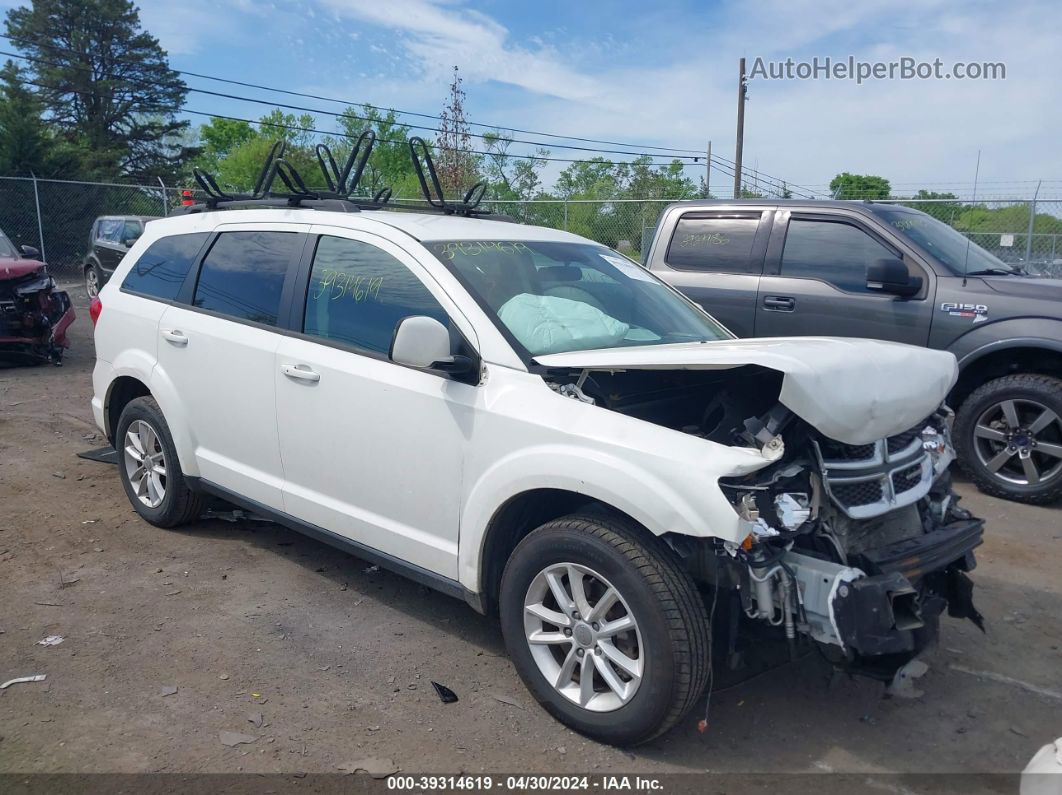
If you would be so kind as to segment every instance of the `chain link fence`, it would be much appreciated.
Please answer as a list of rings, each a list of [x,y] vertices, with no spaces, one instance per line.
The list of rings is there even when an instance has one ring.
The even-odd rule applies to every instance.
[[[164,216],[181,205],[182,189],[175,186],[77,182],[0,176],[0,229],[16,244],[36,247],[56,274],[78,275],[90,245],[89,236],[95,218],[106,215]],[[1062,200],[994,199],[988,201],[895,199],[890,201],[919,209],[952,226],[1007,263],[1022,265],[1034,272],[1062,277]],[[659,216],[672,199],[572,200],[484,201],[485,208],[525,223],[567,230],[609,246],[638,259],[647,248]]]

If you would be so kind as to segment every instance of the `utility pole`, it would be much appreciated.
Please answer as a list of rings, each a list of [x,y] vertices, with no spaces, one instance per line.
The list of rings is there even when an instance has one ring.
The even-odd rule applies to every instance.
[[[740,60],[739,74],[736,142],[734,171],[735,175],[734,188],[734,199],[739,199],[741,194],[743,138],[744,128],[744,107],[747,94],[746,61],[743,56]]]
[[[710,198],[710,174],[712,154],[712,143],[710,139],[707,148],[706,170],[705,179],[705,198]]]

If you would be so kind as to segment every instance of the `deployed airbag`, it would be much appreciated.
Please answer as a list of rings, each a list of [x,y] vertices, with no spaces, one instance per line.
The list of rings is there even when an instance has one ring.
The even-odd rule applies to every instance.
[[[508,300],[499,311],[499,318],[523,346],[534,355],[590,349],[615,345],[624,339],[631,327],[587,303],[553,296],[541,296],[523,293]]]

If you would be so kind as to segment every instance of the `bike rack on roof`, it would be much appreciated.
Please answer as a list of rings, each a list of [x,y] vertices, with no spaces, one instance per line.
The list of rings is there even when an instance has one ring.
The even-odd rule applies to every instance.
[[[258,200],[265,198],[273,181],[278,162],[281,162],[286,149],[286,142],[278,140],[272,146],[260,171],[253,190],[251,194],[233,194],[227,193],[220,188],[213,176],[200,167],[193,167],[193,175],[196,181],[208,196],[206,203],[209,208],[215,208],[219,202]]]
[[[409,141],[412,162],[417,175],[421,190],[430,207],[447,214],[457,214],[467,216],[474,215],[485,193],[486,187],[485,182],[478,182],[469,189],[461,202],[447,202],[427,143],[421,137],[413,137]],[[430,189],[424,173],[426,167],[434,193]]]
[[[428,145],[421,137],[409,139],[411,158],[428,208],[415,204],[390,202],[392,190],[388,187],[383,188],[367,199],[352,196],[362,177],[376,139],[375,132],[368,130],[359,135],[341,170],[327,144],[317,144],[315,154],[328,190],[314,190],[308,187],[296,168],[285,158],[286,142],[278,141],[271,147],[251,194],[227,193],[220,188],[212,175],[198,167],[193,168],[193,176],[207,195],[205,202],[180,209],[178,213],[194,213],[212,210],[269,207],[298,207],[348,212],[389,209],[439,213],[511,221],[515,219],[478,210],[486,189],[485,183],[475,183],[460,203],[446,200]],[[274,191],[273,186],[278,177],[287,191]],[[431,189],[425,176],[425,168],[431,183]]]

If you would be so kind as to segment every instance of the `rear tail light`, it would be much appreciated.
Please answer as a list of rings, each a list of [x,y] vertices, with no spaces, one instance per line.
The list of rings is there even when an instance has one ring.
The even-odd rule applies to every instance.
[[[89,312],[90,318],[94,327],[95,327],[102,312],[103,305],[100,298],[97,296],[92,299],[90,303]]]
[[[181,205],[186,207],[189,206],[193,206],[194,203],[192,190],[182,190],[182,198]]]

